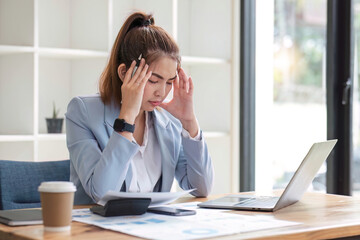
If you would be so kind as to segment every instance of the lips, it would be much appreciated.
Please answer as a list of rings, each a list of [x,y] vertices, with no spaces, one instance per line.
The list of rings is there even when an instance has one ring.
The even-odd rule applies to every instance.
[[[151,105],[152,104],[153,106],[157,106],[161,104],[161,101],[149,101]]]

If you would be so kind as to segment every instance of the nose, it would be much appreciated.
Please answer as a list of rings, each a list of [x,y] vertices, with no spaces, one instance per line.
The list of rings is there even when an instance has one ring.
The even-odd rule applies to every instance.
[[[164,84],[158,84],[158,86],[154,93],[156,97],[163,97],[166,93],[166,83],[162,83]]]

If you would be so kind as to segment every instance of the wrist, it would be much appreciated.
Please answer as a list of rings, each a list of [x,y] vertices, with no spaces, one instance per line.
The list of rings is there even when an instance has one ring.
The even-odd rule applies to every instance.
[[[187,121],[181,121],[183,128],[187,131],[188,131],[191,137],[195,137],[198,133],[199,129],[198,123],[196,119],[195,117],[195,119]]]
[[[133,137],[133,133],[129,132],[118,132],[118,133],[127,139],[131,142],[132,142]]]
[[[132,124],[134,124],[136,117],[135,115],[135,117],[130,114],[123,113],[121,110],[120,113],[118,117],[120,119],[124,119],[127,123]]]

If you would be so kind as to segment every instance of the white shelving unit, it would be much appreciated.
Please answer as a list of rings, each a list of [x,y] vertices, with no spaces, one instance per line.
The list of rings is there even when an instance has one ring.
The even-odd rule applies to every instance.
[[[0,109],[1,113],[0,124],[0,159],[38,161],[69,159],[66,144],[66,133],[58,134],[47,134],[45,118],[51,116],[53,101],[60,110],[60,115],[64,115],[68,104],[73,96],[98,93],[98,80],[107,62],[109,53],[120,27],[131,11],[140,9],[154,14],[155,23],[171,33],[180,46],[182,56],[182,65],[195,81],[195,108],[198,119],[206,137],[215,166],[217,178],[222,180],[215,183],[215,192],[229,192],[237,183],[233,168],[237,150],[237,120],[236,115],[238,104],[233,104],[239,91],[234,91],[237,61],[234,49],[236,38],[234,34],[235,27],[237,0],[218,1],[214,0],[171,0],[61,0],[0,0]]]

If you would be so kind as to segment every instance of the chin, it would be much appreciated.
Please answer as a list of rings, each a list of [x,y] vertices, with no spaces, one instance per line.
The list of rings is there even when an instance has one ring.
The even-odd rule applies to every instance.
[[[158,107],[155,106],[148,106],[144,108],[144,110],[150,112],[154,110],[154,109]]]

